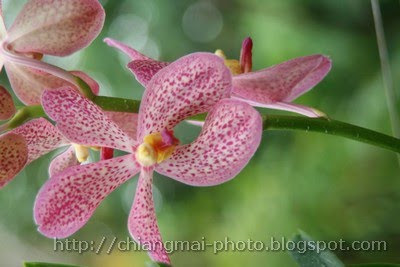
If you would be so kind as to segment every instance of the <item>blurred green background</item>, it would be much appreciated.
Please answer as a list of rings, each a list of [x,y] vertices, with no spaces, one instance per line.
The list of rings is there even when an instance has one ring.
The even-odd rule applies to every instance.
[[[195,51],[212,51],[221,47],[230,58],[238,58],[242,39],[250,35],[254,42],[254,69],[260,69],[295,57],[319,53],[329,55],[333,61],[333,68],[327,78],[312,91],[300,98],[297,102],[318,108],[334,118],[390,134],[390,129],[382,82],[372,14],[369,1],[363,0],[270,0],[188,0],[184,1],[164,0],[107,0],[102,2],[107,14],[106,23],[102,33],[90,47],[67,58],[45,58],[45,60],[71,70],[76,69],[85,71],[100,82],[102,94],[140,99],[143,89],[126,68],[127,58],[102,42],[103,38],[110,37],[123,41],[150,56],[169,61]],[[190,187],[158,175],[155,179],[155,195],[158,220],[164,240],[223,240],[226,236],[231,240],[258,240],[267,241],[271,238],[290,237],[300,228],[318,240],[386,240],[388,248],[387,252],[335,252],[346,263],[381,262],[400,262],[400,173],[395,154],[378,148],[337,137],[301,132],[271,131],[263,134],[262,144],[248,166],[233,180],[220,186],[205,188]],[[33,221],[32,208],[36,193],[48,177],[47,170],[49,163],[55,152],[34,162],[0,193],[0,266],[20,266],[23,261],[52,261],[90,266],[143,266],[148,259],[146,253],[132,252],[95,253],[53,252],[53,241],[39,234]],[[103,202],[87,225],[71,238],[99,242],[102,237],[126,239],[128,233],[126,225],[129,209],[133,199],[136,182],[136,177],[117,190]],[[170,257],[175,266],[296,266],[287,252],[222,252],[215,256],[211,249],[204,252],[176,252]],[[400,5],[398,0],[388,0],[381,3],[393,74],[399,93],[400,49]],[[3,5],[7,25],[11,24],[25,0],[7,0]],[[200,131],[196,127],[182,124],[178,128],[178,135],[183,142],[191,142]],[[3,70],[1,76],[2,82],[10,88]]]

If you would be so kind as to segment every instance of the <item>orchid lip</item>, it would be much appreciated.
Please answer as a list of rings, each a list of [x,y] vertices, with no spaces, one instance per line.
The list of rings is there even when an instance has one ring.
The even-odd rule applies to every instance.
[[[179,144],[179,140],[173,135],[173,131],[165,129],[163,131],[146,135],[143,139],[143,142],[137,148],[135,154],[136,160],[144,167],[153,166],[162,162],[169,158],[175,150],[176,146]]]

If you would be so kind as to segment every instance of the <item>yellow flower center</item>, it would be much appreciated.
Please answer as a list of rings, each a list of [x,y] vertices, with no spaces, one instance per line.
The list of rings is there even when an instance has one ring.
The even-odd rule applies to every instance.
[[[240,63],[238,60],[232,59],[227,59],[226,55],[224,53],[221,49],[219,49],[215,51],[215,55],[216,55],[223,59],[224,61],[225,66],[228,67],[232,74],[233,75],[238,75],[243,73],[241,67]]]
[[[100,151],[100,148],[98,147],[90,147],[78,144],[72,144],[73,148],[74,147],[76,159],[77,159],[79,163],[82,163],[87,161],[90,155],[89,150],[90,149],[92,149],[94,151]]]
[[[138,162],[143,166],[151,166],[157,164],[155,163],[160,163],[167,159],[171,156],[179,142],[173,135],[173,133],[168,131],[164,131],[169,140],[164,140],[162,133],[156,133],[150,134],[144,137],[143,142],[137,149],[135,155]]]
[[[87,160],[89,156],[89,151],[88,147],[81,145],[77,144],[73,144],[73,145],[75,152],[76,157],[79,162],[79,163],[83,163],[83,162],[87,161]]]

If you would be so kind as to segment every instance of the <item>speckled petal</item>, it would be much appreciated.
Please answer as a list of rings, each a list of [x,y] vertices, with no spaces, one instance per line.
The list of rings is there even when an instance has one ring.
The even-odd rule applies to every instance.
[[[169,65],[169,63],[152,60],[136,60],[129,63],[128,67],[134,75],[136,77],[137,81],[141,83],[146,88],[148,84],[154,75],[159,71],[165,67]]]
[[[58,56],[65,56],[73,53],[89,45],[95,39],[102,29],[105,17],[105,13],[101,5],[98,0],[29,0],[24,6],[22,10],[17,17],[9,31],[9,35],[7,41],[15,51],[24,53],[33,52]]]
[[[53,90],[47,90],[43,93],[42,102],[43,107],[46,112],[57,124],[58,129],[72,142],[87,146],[108,147],[130,152],[134,151],[134,147],[136,146],[136,142],[120,129],[117,124],[110,120],[102,110],[92,102],[70,87],[65,87]]]
[[[24,164],[13,165],[14,167],[18,166],[19,167],[12,170],[3,184],[0,180],[0,187],[5,185],[7,181],[8,181],[15,177],[25,166],[31,162],[53,150],[66,145],[69,144],[68,142],[52,124],[44,119],[38,119],[32,120],[24,124],[1,136],[0,139],[4,140],[9,135],[19,136],[15,142],[19,142],[19,140],[23,140],[26,148],[26,157],[20,152],[20,157],[24,159]],[[10,156],[5,153],[1,154],[2,148],[0,151],[0,162],[8,162]]]
[[[62,86],[66,84],[66,82],[52,75],[32,69],[8,62],[6,62],[5,67],[11,85],[14,91],[17,96],[24,104],[29,105],[39,105],[42,92],[46,89],[57,88]]]
[[[2,1],[0,0],[0,39],[2,42],[7,35],[7,32],[6,27],[4,21],[4,17],[2,7]]]
[[[10,181],[22,170],[26,163],[28,158],[28,150],[24,137],[13,133],[9,133],[0,137],[0,188],[4,187]]]
[[[113,47],[126,54],[132,61],[137,60],[150,60],[155,61],[150,58],[144,55],[138,51],[121,42],[111,38],[106,38],[103,40],[108,46]]]
[[[138,81],[145,87],[146,87],[148,83],[155,74],[161,69],[165,67],[170,63],[166,62],[163,62],[155,60],[146,56],[142,54],[138,51],[128,46],[123,43],[116,40],[109,38],[104,39],[104,41],[108,45],[112,47],[116,48],[127,55],[132,61],[128,64],[128,68],[132,71]]]
[[[153,170],[143,168],[140,174],[133,205],[129,216],[128,227],[130,233],[134,239],[146,249],[153,260],[160,263],[170,264],[170,260],[164,248],[157,222],[153,200],[152,185]]]
[[[327,74],[331,68],[331,62],[329,58],[321,55],[314,55],[304,57],[296,58],[260,71],[247,73],[235,76],[233,79],[233,91],[234,95],[257,102],[265,104],[270,104],[276,102],[290,102],[309,90],[321,81]]]
[[[9,119],[15,114],[16,110],[12,97],[8,91],[2,86],[0,84],[0,120],[5,120]]]
[[[120,185],[139,172],[139,166],[135,163],[132,155],[127,155],[113,159],[90,164],[71,167],[53,177],[51,177],[41,189],[36,198],[34,209],[34,218],[40,232],[44,235],[51,238],[64,238],[70,236],[82,227],[89,219],[102,200],[115,189]]]
[[[208,111],[212,107],[220,100],[229,97],[231,93],[231,87],[232,77],[229,70],[224,64],[222,59],[215,55],[208,53],[194,53],[177,60],[158,72],[149,83],[145,91],[140,108],[138,130],[138,140],[142,140],[144,136],[153,132],[160,132],[165,129],[171,129],[181,121],[187,117]]]
[[[30,68],[8,62],[5,65],[5,66],[9,80],[14,91],[17,96],[24,104],[29,105],[39,105],[41,102],[41,96],[44,90],[49,89],[53,89],[58,88],[64,86],[74,86],[66,81],[50,74]],[[99,87],[97,83],[91,78],[86,74],[80,71],[71,71],[71,73],[79,77],[88,83],[94,93],[98,93]]]
[[[104,111],[105,114],[113,121],[127,134],[134,140],[136,140],[137,134],[138,114],[136,113],[118,112],[108,111]]]
[[[70,167],[75,166],[80,164],[77,159],[75,153],[73,146],[70,146],[69,148],[54,158],[51,162],[49,168],[49,173],[50,177],[53,177],[66,169]]]
[[[69,141],[63,137],[59,130],[48,121],[43,118],[32,120],[18,127],[10,132],[23,136],[26,142],[28,149],[28,164],[34,160],[42,156],[55,149],[69,144]]]
[[[241,101],[230,99],[225,99],[218,103],[209,113],[198,139],[191,144],[178,147],[171,157],[156,167],[156,171],[187,184],[197,186],[207,186],[216,185],[227,181],[235,177],[245,166],[251,158],[257,149],[261,140],[262,128],[262,120],[260,114],[251,106]]]

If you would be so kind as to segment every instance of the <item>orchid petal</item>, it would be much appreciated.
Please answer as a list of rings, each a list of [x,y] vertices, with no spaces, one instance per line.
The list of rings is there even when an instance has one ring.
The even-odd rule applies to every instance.
[[[170,264],[169,257],[162,244],[162,240],[157,223],[153,199],[152,188],[153,170],[142,168],[137,187],[134,202],[129,216],[128,225],[129,232],[132,236],[139,244],[143,244],[149,254],[154,261],[163,263]]]
[[[303,115],[312,118],[324,117],[328,116],[326,114],[316,109],[309,107],[293,103],[279,102],[268,104],[259,103],[254,101],[249,100],[238,97],[233,97],[231,98],[236,99],[247,103],[255,107],[267,108],[271,109],[287,111]]]
[[[53,177],[66,169],[70,167],[75,166],[80,164],[77,159],[75,153],[73,146],[70,146],[68,149],[57,156],[51,161],[49,168],[49,173],[50,177]]]
[[[0,120],[5,120],[9,119],[15,114],[16,110],[12,97],[8,91],[2,86],[0,86]]]
[[[28,158],[28,149],[24,138],[20,135],[12,133],[9,133],[0,137],[0,188],[4,187],[10,181],[22,170],[26,163]]]
[[[0,40],[2,41],[6,38],[7,34],[6,26],[5,26],[3,13],[2,6],[2,1],[0,0]]]
[[[0,184],[0,188],[13,178],[27,165],[36,159],[59,147],[65,146],[68,142],[52,124],[44,119],[38,119],[32,120],[24,124],[1,136],[0,140],[7,140],[7,142],[1,141],[0,142],[4,147],[0,147],[0,165],[4,163],[6,166],[1,166],[1,170],[5,170],[3,174],[0,170]],[[16,155],[11,154],[7,147],[15,147],[15,151]],[[11,159],[16,162],[13,164],[9,163]],[[23,141],[25,149],[20,144]],[[18,136],[11,138],[7,136]]]
[[[109,38],[105,38],[104,41],[109,46],[116,48],[127,55],[132,61],[128,64],[128,68],[132,71],[138,81],[145,87],[146,87],[148,83],[155,74],[161,69],[165,67],[170,63],[166,62],[163,62],[152,59],[142,54],[138,51],[116,40]]]
[[[58,129],[72,142],[88,146],[108,147],[130,152],[132,152],[134,147],[136,146],[136,142],[120,129],[117,124],[110,120],[102,110],[92,102],[70,87],[64,87],[54,90],[47,90],[43,93],[42,100],[43,107],[46,112],[57,124]]]
[[[138,82],[142,84],[146,88],[148,84],[154,75],[159,71],[169,65],[169,63],[152,60],[136,60],[129,63],[128,67],[134,75]]]
[[[194,53],[177,60],[158,72],[152,79],[145,90],[140,107],[138,131],[138,140],[142,140],[145,135],[155,132],[160,132],[165,129],[171,129],[181,121],[186,118],[207,111],[221,99],[229,97],[231,92],[231,84],[232,80],[230,72],[219,57],[209,53]]]
[[[67,56],[89,45],[97,36],[103,27],[105,16],[104,10],[98,0],[30,0],[24,6],[22,10],[17,17],[9,31],[7,42],[11,45],[12,49],[21,53],[33,52],[57,56]]]
[[[19,65],[8,62],[6,62],[5,66],[10,83],[14,91],[17,96],[24,104],[29,105],[39,105],[42,92],[47,88],[48,89],[60,87],[68,83],[63,80],[59,78],[49,74],[29,68]]]
[[[120,127],[120,129],[124,131],[131,139],[136,140],[137,135],[138,115],[137,113],[119,112],[108,111],[104,111],[105,114]]]
[[[14,91],[17,96],[24,104],[29,105],[39,105],[41,102],[41,96],[44,90],[49,89],[53,89],[58,88],[64,86],[71,86],[76,87],[70,83],[62,79],[42,71],[7,62],[5,66],[9,80]],[[79,77],[85,81],[91,88],[94,93],[98,93],[99,87],[96,81],[95,81],[90,77],[86,74],[80,71],[71,71],[72,74]]]
[[[329,58],[321,55],[313,55],[304,57],[296,58],[260,71],[247,73],[233,77],[233,93],[239,97],[264,104],[269,104],[277,102],[290,102],[309,90],[321,81],[331,69],[331,62]]]
[[[120,157],[85,165],[71,167],[53,177],[47,181],[38,194],[35,202],[34,211],[34,218],[40,232],[44,235],[51,238],[64,238],[70,236],[82,227],[89,219],[102,200],[115,189],[133,176],[137,174],[139,170],[139,166],[135,164],[132,154]]]
[[[145,60],[156,61],[144,55],[138,51],[121,42],[111,38],[105,38],[103,41],[109,46],[117,49],[126,54],[132,61],[137,60]]]
[[[70,143],[66,140],[57,128],[45,119],[41,118],[32,120],[18,127],[10,132],[23,136],[26,142],[28,149],[28,159],[27,164],[46,154],[51,151]]]
[[[178,147],[171,157],[156,167],[156,171],[162,174],[187,184],[197,186],[208,186],[220,184],[233,178],[243,169],[255,152],[260,144],[262,132],[262,120],[260,114],[253,108],[249,105],[241,101],[230,99],[226,99],[219,102],[209,113],[199,136],[193,143]]]

